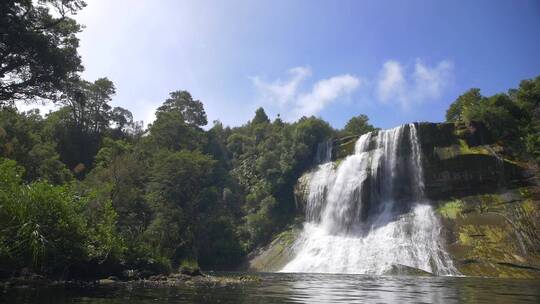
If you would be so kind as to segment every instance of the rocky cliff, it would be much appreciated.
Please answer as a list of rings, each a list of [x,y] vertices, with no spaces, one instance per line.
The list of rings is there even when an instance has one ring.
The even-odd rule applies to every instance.
[[[530,169],[526,164],[506,158],[504,148],[491,140],[481,124],[468,126],[450,124],[420,123],[417,127],[423,158],[425,189],[425,195],[435,207],[443,225],[442,233],[447,248],[460,272],[465,275],[478,276],[517,277],[523,278],[540,277],[540,189],[534,169]],[[256,271],[275,271],[290,258],[292,242],[298,230],[298,226],[277,236],[272,243],[253,254],[248,267]],[[333,152],[333,161],[338,163],[346,156],[352,153],[357,137],[352,136],[334,141]],[[295,190],[299,216],[303,215],[307,186],[312,172],[307,172],[298,181]]]

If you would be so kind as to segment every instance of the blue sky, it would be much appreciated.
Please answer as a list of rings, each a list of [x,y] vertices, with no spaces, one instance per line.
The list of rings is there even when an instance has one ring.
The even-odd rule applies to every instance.
[[[366,113],[375,126],[386,128],[412,121],[441,121],[448,106],[459,94],[472,87],[479,87],[486,96],[518,85],[520,80],[540,76],[540,1],[222,1],[172,1],[89,0],[86,8],[75,17],[87,27],[79,36],[81,40],[80,52],[86,69],[83,75],[88,81],[107,75],[115,84],[118,90],[112,104],[129,108],[138,120],[151,121],[155,110],[173,90],[187,90],[204,103],[210,121],[217,119],[228,125],[237,126],[252,118],[255,109],[262,105],[273,119],[277,113],[290,122],[303,115],[316,115],[328,121],[335,127],[342,127],[351,116]]]

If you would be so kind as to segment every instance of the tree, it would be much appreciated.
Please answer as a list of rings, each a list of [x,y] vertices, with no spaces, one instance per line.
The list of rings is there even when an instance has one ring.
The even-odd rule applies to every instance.
[[[207,124],[206,115],[203,105],[199,100],[193,100],[190,94],[186,91],[176,91],[169,94],[172,97],[168,99],[156,110],[156,119],[153,124],[149,127],[150,135],[150,139],[156,144],[158,148],[165,148],[177,151],[183,149],[193,150],[198,149],[202,150],[206,140],[204,132],[200,127]]]
[[[78,80],[70,82],[68,89],[64,95],[62,102],[65,106],[59,110],[48,115],[47,122],[51,135],[59,145],[59,152],[61,159],[72,169],[77,167],[79,172],[78,177],[82,177],[92,165],[96,154],[99,150],[103,137],[107,134],[110,129],[112,117],[111,107],[109,104],[115,91],[114,83],[106,78],[99,78],[93,82]]]
[[[0,156],[7,157],[16,160],[19,164],[25,168],[25,180],[30,181],[41,179],[46,180],[54,184],[62,184],[72,178],[71,174],[65,165],[60,159],[60,157],[56,150],[57,145],[47,133],[43,119],[38,110],[32,110],[27,112],[19,113],[13,108],[5,108],[0,111]]]
[[[151,217],[151,212],[147,203],[144,197],[145,183],[147,179],[147,162],[139,157],[133,150],[133,146],[122,140],[112,140],[109,138],[105,138],[103,146],[99,151],[95,158],[96,162],[95,167],[84,180],[84,188],[90,190],[95,189],[96,195],[100,196],[102,200],[111,200],[112,205],[118,214],[117,226],[120,232],[126,240],[131,241],[140,237],[146,228]]]
[[[92,133],[96,134],[101,132],[108,128],[112,118],[111,107],[109,103],[115,93],[115,87],[113,82],[105,77],[91,82],[83,80],[75,80],[70,82],[63,99],[62,102],[71,112],[71,120],[70,124],[75,128],[84,133]]]
[[[200,152],[183,151],[177,152],[161,151],[155,155],[154,163],[150,171],[150,181],[148,185],[148,199],[155,213],[155,217],[148,230],[149,241],[159,250],[161,254],[178,262],[181,258],[196,258],[196,243],[195,239],[198,219],[198,197],[208,184],[215,161]]]
[[[365,115],[361,114],[350,119],[345,126],[342,132],[342,136],[360,135],[376,130],[369,122],[369,118]]]
[[[183,117],[179,112],[173,111],[175,112],[161,112],[149,128],[150,134],[149,140],[151,140],[155,143],[154,148],[164,148],[176,151],[183,149],[193,150],[201,148],[205,139],[202,129],[191,127],[184,122]]]
[[[491,134],[496,140],[500,140],[508,142],[511,141],[518,136],[518,122],[515,115],[518,111],[511,99],[505,94],[498,94],[487,98],[483,98],[480,102],[471,103],[463,107],[461,116],[461,120],[466,123],[477,122],[481,122],[487,127]]]
[[[185,91],[175,91],[170,93],[170,97],[165,101],[163,105],[158,108],[156,113],[156,117],[164,113],[176,112],[180,114],[186,124],[192,126],[197,126],[199,127],[207,125],[207,118],[202,102],[198,100],[194,100],[189,92]]]
[[[480,89],[476,88],[472,88],[463,94],[458,97],[449,107],[446,113],[446,120],[449,122],[455,122],[463,120],[463,111],[467,108],[475,105],[482,101],[483,97],[480,93]]]
[[[128,110],[124,108],[120,107],[114,107],[111,114],[111,119],[112,121],[116,126],[118,130],[123,131],[124,131],[125,127],[129,126],[133,124],[133,117],[132,113]]]
[[[94,133],[98,133],[102,132],[109,127],[111,116],[111,107],[108,103],[112,100],[112,96],[116,93],[115,87],[112,81],[105,77],[106,78],[100,78],[92,83],[87,83],[86,94],[86,103],[89,110],[90,117],[88,122],[90,131]]]
[[[121,251],[120,243],[115,232],[114,223],[116,216],[108,201],[92,201],[90,196],[77,195],[69,185],[54,186],[44,181],[39,181],[26,184],[21,180],[24,170],[15,161],[11,160],[0,159],[0,232],[0,271],[16,270],[22,267],[29,267],[35,271],[50,272],[54,273],[65,272],[70,266],[94,260],[101,261],[110,258]]]
[[[254,119],[253,117],[252,124],[254,124],[269,123],[270,121],[263,108],[261,107],[260,107],[256,110],[255,115]]]
[[[538,163],[540,163],[540,76],[536,77],[535,79],[523,80],[517,90],[512,90],[508,93],[522,111],[519,117],[521,134],[520,139],[524,143],[527,153],[535,158]]]
[[[76,35],[81,30],[81,26],[73,19],[67,15],[74,14],[85,6],[85,2],[81,0],[50,0],[42,1],[20,0],[4,0],[0,4],[0,104],[12,103],[16,100],[29,100],[38,98],[55,99],[59,97],[58,92],[63,90],[64,83],[78,72],[82,71],[81,60],[77,52],[79,41]],[[51,9],[55,9],[55,13],[51,13]]]
[[[449,108],[446,115],[447,121],[460,122],[468,124],[474,121],[483,123],[494,140],[506,147],[505,151],[515,157],[532,158],[540,162],[540,76],[533,79],[523,80],[518,89],[510,89],[507,94],[498,94],[488,97],[483,97],[478,89],[471,89],[459,97]]]

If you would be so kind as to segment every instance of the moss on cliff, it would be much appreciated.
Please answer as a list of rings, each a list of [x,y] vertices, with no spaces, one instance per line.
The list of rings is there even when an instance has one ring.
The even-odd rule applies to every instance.
[[[277,235],[273,239],[270,244],[255,251],[251,254],[248,263],[243,268],[250,271],[265,272],[271,272],[278,271],[284,267],[293,257],[293,245],[301,230],[300,226],[293,226]]]
[[[523,188],[499,194],[487,194],[463,197],[457,200],[445,201],[440,202],[436,212],[441,216],[449,252],[454,259],[458,270],[465,275],[523,278],[540,278],[540,250],[538,250],[540,244],[538,226],[540,219],[538,203],[521,195],[531,190]]]
[[[464,205],[462,201],[458,200],[452,200],[440,206],[437,211],[444,217],[447,218],[451,219],[455,219],[459,216],[460,216]]]

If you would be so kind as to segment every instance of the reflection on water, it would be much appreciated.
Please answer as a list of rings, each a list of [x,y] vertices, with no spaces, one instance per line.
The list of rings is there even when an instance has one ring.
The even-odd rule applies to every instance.
[[[112,287],[81,290],[71,290],[47,289],[33,290],[17,289],[0,295],[0,303],[80,303],[101,304],[124,303],[283,303],[401,303],[405,302],[426,303],[540,303],[540,281],[453,277],[422,277],[392,276],[382,277],[378,276],[326,274],[261,274],[262,282],[258,284],[251,284],[239,286],[217,287],[202,286],[196,287],[156,288]]]

